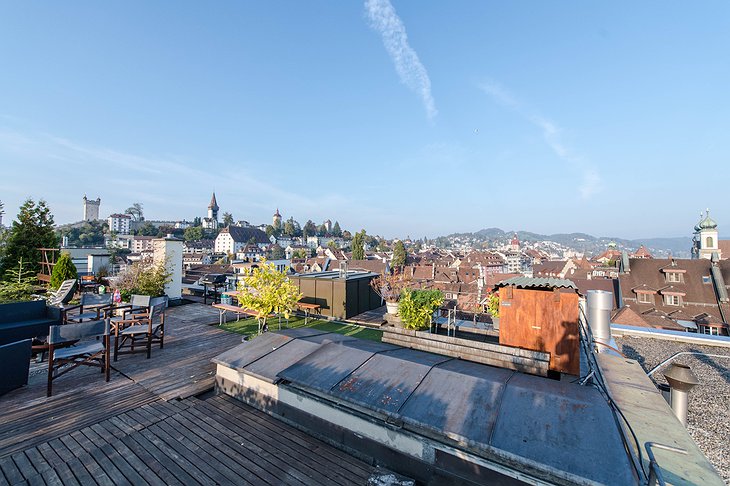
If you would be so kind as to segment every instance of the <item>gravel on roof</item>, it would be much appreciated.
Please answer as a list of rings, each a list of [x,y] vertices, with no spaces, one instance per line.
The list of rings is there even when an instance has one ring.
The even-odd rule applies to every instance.
[[[730,359],[684,355],[674,359],[672,363],[688,364],[701,383],[689,393],[688,422],[688,432],[725,481],[730,485]],[[730,348],[709,346],[640,337],[621,336],[615,338],[619,348],[628,358],[636,359],[647,372],[666,359],[678,352],[687,351],[698,351],[702,353],[730,356]],[[656,383],[666,383],[663,373],[671,364],[655,372],[652,377]]]

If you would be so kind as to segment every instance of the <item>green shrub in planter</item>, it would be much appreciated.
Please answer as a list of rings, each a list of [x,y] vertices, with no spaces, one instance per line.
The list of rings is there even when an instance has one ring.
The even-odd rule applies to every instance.
[[[63,252],[53,267],[53,268],[50,280],[50,288],[55,290],[59,288],[63,281],[67,280],[76,279],[78,278],[77,269],[75,265],[72,261],[69,253]]]
[[[399,306],[399,314],[403,322],[406,329],[421,330],[428,328],[430,324],[433,312],[442,304],[444,299],[443,293],[439,290],[404,289],[401,294]]]

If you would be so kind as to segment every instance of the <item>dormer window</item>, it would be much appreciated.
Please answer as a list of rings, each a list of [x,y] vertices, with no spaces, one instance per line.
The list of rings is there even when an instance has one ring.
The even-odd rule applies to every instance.
[[[681,304],[681,297],[678,295],[665,295],[665,303],[666,305],[675,306],[680,306]]]
[[[637,301],[640,303],[648,303],[653,304],[654,302],[654,298],[653,294],[647,293],[642,292],[637,294]]]
[[[665,277],[666,275],[666,282],[671,283],[681,283],[682,281],[682,274],[678,272],[666,272]]]

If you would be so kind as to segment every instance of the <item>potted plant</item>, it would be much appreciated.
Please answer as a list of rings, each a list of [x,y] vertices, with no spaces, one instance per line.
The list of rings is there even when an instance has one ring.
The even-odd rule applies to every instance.
[[[404,274],[397,273],[391,274],[382,274],[370,281],[370,285],[375,292],[382,298],[386,305],[387,312],[394,316],[398,314],[398,303],[403,289],[407,287],[410,281]]]
[[[426,329],[430,326],[432,317],[434,312],[443,302],[444,298],[443,294],[440,290],[426,289],[409,289],[407,288],[402,291],[399,310],[406,329],[421,330]]]
[[[500,302],[498,290],[489,294],[487,298],[486,304],[487,310],[490,315],[492,319],[494,329],[499,331],[499,314]]]

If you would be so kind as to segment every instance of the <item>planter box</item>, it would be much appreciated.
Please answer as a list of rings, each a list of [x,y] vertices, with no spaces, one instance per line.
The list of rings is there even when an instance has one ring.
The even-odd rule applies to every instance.
[[[550,354],[548,353],[459,338],[434,334],[428,332],[403,329],[395,328],[384,328],[382,341],[400,346],[452,357],[541,376],[547,376],[549,368]]]

